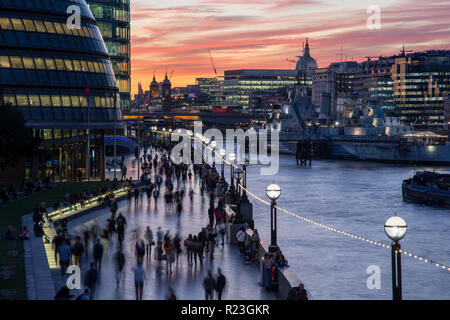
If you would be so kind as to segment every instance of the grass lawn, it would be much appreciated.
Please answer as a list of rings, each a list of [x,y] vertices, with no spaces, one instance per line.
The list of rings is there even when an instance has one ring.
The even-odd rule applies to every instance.
[[[48,207],[59,200],[63,200],[66,194],[76,193],[82,191],[94,191],[105,186],[111,187],[114,182],[88,182],[78,183],[61,183],[56,185],[53,189],[40,192],[24,199],[19,200],[13,203],[0,207],[0,234],[3,235],[7,227],[10,225],[15,229],[16,233],[20,231],[21,225],[21,217],[32,212],[38,203],[45,201]],[[23,241],[9,240],[0,240],[0,300],[9,299],[27,299],[26,287],[24,259],[24,252]],[[33,230],[29,230],[32,237],[33,235]]]

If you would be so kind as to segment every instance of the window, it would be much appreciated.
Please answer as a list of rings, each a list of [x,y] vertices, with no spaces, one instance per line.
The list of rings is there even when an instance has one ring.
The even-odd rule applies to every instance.
[[[107,106],[106,98],[105,97],[101,97],[101,101],[102,107],[106,108]]]
[[[89,69],[87,62],[88,61],[82,60],[81,59],[82,71],[83,71],[87,72]]]
[[[71,29],[69,28],[67,24],[63,24],[63,28],[66,35],[71,35],[73,34]]]
[[[52,103],[54,107],[58,107],[62,106],[61,97],[58,95],[52,95],[51,97]]]
[[[101,107],[101,102],[100,97],[96,96],[94,98],[95,106],[97,107]]]
[[[55,60],[52,58],[45,58],[45,62],[48,70],[56,70]]]
[[[24,19],[23,22],[25,26],[26,31],[33,32],[37,31],[36,30],[36,28],[32,20],[26,19]]]
[[[23,63],[25,68],[28,69],[35,69],[35,66],[34,61],[32,57],[23,57]]]
[[[52,138],[52,130],[50,129],[43,129],[43,139],[46,140],[51,140]]]
[[[45,27],[43,22],[39,20],[35,20],[37,21],[34,21],[35,27],[36,25],[36,30],[39,32],[47,32],[46,28]]]
[[[29,100],[30,106],[40,106],[40,100],[38,95],[29,95]]]
[[[100,68],[98,62],[93,62],[95,70],[95,72],[99,73],[100,72]]]
[[[44,23],[47,30],[47,32],[52,33],[56,33],[56,31],[53,23],[48,21],[45,21]]]
[[[36,70],[37,69],[45,70],[46,68],[46,66],[43,58],[41,58],[35,57],[34,60],[36,66]]]
[[[11,20],[13,27],[15,31],[24,31],[25,29],[24,27],[21,19],[13,18],[11,18]]]
[[[0,67],[3,68],[10,68],[11,66],[9,59],[9,57],[7,56],[0,56]]]
[[[89,67],[89,72],[95,72],[95,69],[92,61],[89,61],[87,62]]]
[[[20,106],[28,106],[28,104],[29,104],[27,95],[23,94],[18,94],[17,96],[16,94],[17,101],[17,105]]]
[[[79,107],[80,105],[79,97],[77,96],[71,96],[71,103],[73,107]]]
[[[62,96],[62,103],[63,107],[71,107],[71,103],[70,96],[66,95]]]
[[[53,130],[54,136],[54,138],[57,139],[61,138],[61,130],[59,129],[55,129]]]
[[[9,94],[5,94],[4,97],[4,103],[6,104],[10,104],[14,106],[16,106],[16,99],[15,95]]]
[[[44,107],[51,107],[52,105],[51,100],[49,95],[40,95],[41,105]]]
[[[0,23],[1,29],[6,30],[12,30],[13,28],[13,27],[9,18],[5,17],[0,17]]]
[[[56,63],[57,70],[61,70],[62,71],[66,70],[65,65],[63,59],[55,59],[55,63]]]
[[[55,22],[54,24],[56,32],[59,34],[65,34],[64,29],[61,23],[59,23]]]
[[[73,65],[72,60],[65,59],[67,60],[64,60],[67,71],[72,71],[74,70],[74,66]]]
[[[11,62],[12,68],[18,68],[22,69],[24,67],[23,65],[22,58],[20,57],[15,56],[11,57]]]
[[[88,107],[88,102],[86,97],[84,96],[80,96],[79,99],[80,99],[80,103],[81,107]]]
[[[82,69],[82,68],[81,64],[79,60],[73,60],[74,70],[77,71],[81,71]]]

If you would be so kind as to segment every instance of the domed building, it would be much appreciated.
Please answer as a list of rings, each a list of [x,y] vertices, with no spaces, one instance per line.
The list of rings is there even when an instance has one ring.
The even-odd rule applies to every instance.
[[[152,99],[155,99],[159,97],[160,93],[159,91],[160,91],[159,83],[156,80],[155,74],[153,77],[153,80],[150,85],[150,94]]]
[[[315,69],[317,69],[318,65],[315,59],[311,57],[310,53],[310,49],[309,45],[308,38],[306,38],[306,42],[304,48],[304,52],[303,56],[297,56],[298,60],[297,64],[296,65],[296,70],[298,70],[302,72],[308,79],[312,79],[313,74]]]
[[[171,83],[169,79],[168,80],[167,71],[165,77],[165,78],[161,84],[161,91],[162,107],[164,112],[170,112],[171,106]]]
[[[116,121],[122,119],[117,83],[108,53],[96,22],[85,1],[57,0],[33,1],[1,0],[0,5],[0,75],[1,99],[3,103],[15,106],[21,110],[27,125],[31,127],[35,136],[40,137],[42,141],[38,158],[26,164],[27,172],[25,177],[48,178],[57,181],[74,181],[78,172],[87,178],[87,168],[90,168],[91,177],[104,178],[104,136],[113,132]],[[81,14],[81,28],[69,26],[67,22],[70,14],[66,13],[69,6],[79,6]],[[90,148],[88,151],[87,135],[90,127]],[[89,165],[87,154],[91,154]]]

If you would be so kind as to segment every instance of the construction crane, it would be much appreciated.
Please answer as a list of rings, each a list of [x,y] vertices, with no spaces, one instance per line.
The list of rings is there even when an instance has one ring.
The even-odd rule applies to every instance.
[[[405,50],[405,46],[403,43],[403,46],[400,52],[401,56],[405,56],[405,53],[411,53],[415,51],[411,50]]]
[[[216,76],[218,75],[217,72],[216,67],[215,67],[213,58],[211,52],[211,50],[208,50],[208,51],[210,58],[212,66],[214,70]]]
[[[172,79],[172,75],[173,77],[174,70],[172,70],[170,75],[169,78],[170,82]]]

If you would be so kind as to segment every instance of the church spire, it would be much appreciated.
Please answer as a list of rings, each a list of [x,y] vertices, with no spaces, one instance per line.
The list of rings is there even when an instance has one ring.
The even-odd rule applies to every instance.
[[[304,49],[304,56],[306,57],[310,57],[310,49],[309,45],[308,38],[306,38],[306,43]]]

